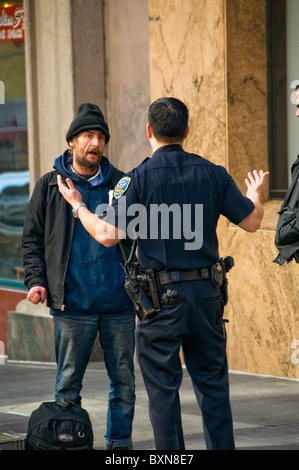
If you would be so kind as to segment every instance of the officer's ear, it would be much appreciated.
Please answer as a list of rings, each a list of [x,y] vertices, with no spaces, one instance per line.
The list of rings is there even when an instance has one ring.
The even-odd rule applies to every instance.
[[[188,137],[190,128],[189,129],[189,125],[188,124],[185,132],[184,140],[185,139]]]
[[[152,128],[151,127],[149,123],[147,125],[147,135],[150,140],[153,136]]]

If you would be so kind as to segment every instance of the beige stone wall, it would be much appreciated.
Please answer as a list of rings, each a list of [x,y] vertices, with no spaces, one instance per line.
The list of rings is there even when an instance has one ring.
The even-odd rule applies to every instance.
[[[272,262],[276,255],[273,231],[261,230],[254,234],[247,234],[238,229],[229,228],[227,232],[227,242],[230,254],[234,256],[236,266],[229,275],[230,291],[230,300],[226,314],[230,321],[228,328],[229,344],[229,361],[231,369],[292,378],[299,378],[299,365],[292,355],[299,357],[296,353],[299,349],[298,275],[298,264],[279,266]]]
[[[226,0],[226,50],[227,94],[227,139],[228,169],[238,185],[242,186],[247,172],[256,169],[268,170],[268,143],[267,76],[266,12],[266,0],[251,1],[243,0]],[[265,190],[265,197],[269,196]]]
[[[172,95],[184,100],[189,107],[191,133],[185,148],[226,167],[242,191],[246,191],[244,180],[248,171],[255,169],[268,169],[266,19],[266,0],[184,0],[184,8],[180,0],[149,0],[150,22],[151,95],[153,100],[163,95]],[[221,219],[219,225],[219,237],[222,257],[229,254],[235,258],[235,267],[229,275],[229,301],[225,315],[230,321],[227,328],[228,336],[228,353],[230,369],[270,375],[299,378],[299,366],[296,351],[299,347],[298,274],[298,264],[292,264],[281,267],[272,262],[277,253],[274,244],[274,238],[277,214],[281,201],[268,201],[268,188],[264,195],[265,217],[261,228],[256,234],[249,234]]]
[[[223,2],[218,0],[184,0],[183,5],[181,0],[149,0],[150,26],[151,99],[156,99],[162,96],[175,96],[185,102],[189,108],[190,116],[190,135],[186,143],[186,148],[200,155],[218,163],[225,164],[226,131],[225,126],[226,119],[225,90],[225,63],[224,44],[225,38],[224,27]]]

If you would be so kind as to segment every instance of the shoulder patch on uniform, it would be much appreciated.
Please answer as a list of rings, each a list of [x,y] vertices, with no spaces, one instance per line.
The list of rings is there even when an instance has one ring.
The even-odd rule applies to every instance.
[[[113,197],[116,199],[120,198],[125,192],[128,188],[131,181],[131,178],[127,176],[126,176],[122,178],[121,179],[117,184],[114,190]]]

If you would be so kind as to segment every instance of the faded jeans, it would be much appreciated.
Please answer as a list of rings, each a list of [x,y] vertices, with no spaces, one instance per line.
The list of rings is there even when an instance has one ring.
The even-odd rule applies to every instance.
[[[107,430],[104,438],[106,450],[121,447],[132,448],[132,423],[134,415],[135,401],[135,384],[133,355],[134,357],[134,341],[135,319],[134,311],[121,313],[87,314],[70,315],[52,310],[54,322],[55,347],[57,366],[55,401],[70,401],[81,405],[81,398],[80,394],[84,374],[89,361],[94,342],[98,331],[101,345],[103,349],[105,365],[110,382],[110,389],[108,401],[107,424]]]

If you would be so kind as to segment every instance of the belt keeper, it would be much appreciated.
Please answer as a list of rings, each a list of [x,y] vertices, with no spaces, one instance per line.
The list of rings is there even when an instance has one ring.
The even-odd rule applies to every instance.
[[[209,279],[210,277],[209,269],[207,268],[202,268],[201,270],[201,274],[204,280],[205,279]]]
[[[174,282],[179,282],[180,278],[180,273],[177,271],[173,271],[169,274],[171,274],[171,280]]]

